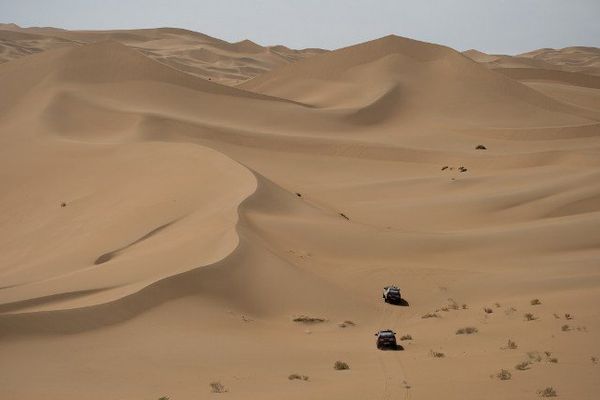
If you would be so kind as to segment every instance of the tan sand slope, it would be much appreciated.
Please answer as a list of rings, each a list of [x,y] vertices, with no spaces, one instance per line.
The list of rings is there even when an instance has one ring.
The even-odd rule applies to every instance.
[[[236,88],[195,77],[132,48],[134,42],[146,43],[147,34],[189,35],[176,30],[112,31],[98,43],[98,32],[78,32],[83,45],[48,50],[0,64],[0,169],[0,378],[3,397],[11,399],[159,399],[207,399],[219,396],[235,399],[393,399],[532,399],[544,388],[552,386],[561,398],[596,399],[598,391],[599,323],[597,304],[600,293],[600,140],[597,89],[547,81],[518,81],[488,69],[449,48],[397,37],[387,37],[281,67]],[[377,351],[372,333],[384,327],[413,338],[399,342],[405,351]],[[383,285],[400,284],[407,303],[395,307],[380,300]],[[260,52],[255,44],[243,41],[226,52]],[[74,33],[42,27],[27,33],[66,36]],[[210,382],[222,382],[228,393],[211,394]],[[182,44],[156,38],[166,53]],[[335,360],[348,362],[350,370],[334,370]],[[464,327],[477,327],[475,335],[455,334]],[[512,373],[509,381],[496,378],[502,368]],[[292,374],[307,375],[307,381],[287,379]],[[514,367],[528,359],[524,371]],[[300,316],[324,319],[312,323]]]
[[[112,40],[134,48],[153,59],[177,69],[196,76],[226,84],[236,84],[276,67],[324,52],[324,50],[314,49],[293,50],[283,46],[264,47],[247,40],[236,43],[231,43],[192,31],[170,28],[133,30],[129,31],[70,31],[52,28],[21,28],[13,24],[0,24],[0,62],[11,60],[27,54],[66,45],[74,45]]]

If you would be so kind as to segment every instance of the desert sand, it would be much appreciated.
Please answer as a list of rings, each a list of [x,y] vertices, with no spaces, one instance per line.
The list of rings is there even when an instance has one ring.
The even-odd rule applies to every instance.
[[[597,399],[600,392],[600,130],[600,50],[588,48],[544,49],[517,56],[497,56],[471,50],[464,54],[444,46],[391,36],[333,51],[264,47],[249,41],[230,43],[198,33],[169,28],[125,31],[69,31],[53,28],[24,28],[0,25],[0,289],[0,387],[2,399],[239,399],[532,399],[551,386],[562,399]],[[377,351],[373,334],[386,327],[405,337],[399,351]],[[398,284],[407,303],[397,306],[382,302],[382,286]],[[335,361],[347,362],[349,370],[334,370]],[[225,393],[213,393],[210,383],[220,383]],[[477,329],[473,334],[456,334],[469,326]],[[294,373],[308,379],[288,379]]]

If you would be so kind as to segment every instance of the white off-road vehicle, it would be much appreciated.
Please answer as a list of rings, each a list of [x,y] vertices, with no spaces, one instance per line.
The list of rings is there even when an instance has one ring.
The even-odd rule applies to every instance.
[[[400,303],[402,300],[400,290],[398,287],[394,286],[386,286],[383,290],[383,298],[385,302],[390,303]]]

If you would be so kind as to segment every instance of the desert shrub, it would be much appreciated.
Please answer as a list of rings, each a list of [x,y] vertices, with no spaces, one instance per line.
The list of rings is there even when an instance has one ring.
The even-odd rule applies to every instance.
[[[529,369],[530,367],[531,362],[529,361],[523,361],[515,366],[515,369],[523,371]]]
[[[428,313],[426,314],[425,314],[421,317],[422,319],[433,318],[439,318],[440,316],[438,314],[434,313]]]
[[[296,374],[292,374],[288,376],[289,381],[290,380],[299,380],[308,381],[309,379],[309,377],[305,375]]]
[[[356,325],[353,321],[347,320],[338,325],[338,326],[343,328],[348,327],[352,327]]]
[[[565,319],[569,320],[573,319],[572,315],[568,313],[566,313],[564,314],[565,318]]]
[[[166,396],[163,396],[158,399],[159,400],[169,400],[170,398]]]
[[[501,304],[497,302],[495,303],[494,304],[496,308],[500,308],[501,306]]]
[[[213,382],[212,381],[209,385],[211,389],[211,392],[216,393],[223,393],[227,392],[227,390],[224,385],[217,381]]]
[[[468,305],[466,304],[462,304],[461,308],[464,310],[468,309]]]
[[[486,314],[490,314],[493,313],[493,309],[489,307],[484,307],[483,309]]]
[[[546,387],[545,389],[539,390],[537,392],[539,396],[544,397],[556,397],[557,395],[557,394],[556,390],[551,387]]]
[[[533,298],[530,302],[531,305],[540,305],[542,304],[540,300],[536,298],[534,300]]]
[[[457,335],[462,334],[473,334],[478,332],[478,329],[475,327],[464,327],[466,328],[461,328],[456,331],[456,333]]]
[[[437,358],[444,358],[445,356],[445,354],[441,352],[433,351],[435,350],[430,350],[430,353],[432,357]]]
[[[413,340],[412,336],[410,334],[406,334],[400,337],[401,342],[402,341],[409,340]]]
[[[547,360],[548,362],[553,363],[558,363],[558,359],[554,357],[549,357]]]
[[[558,314],[554,313],[553,314],[554,318],[556,319],[560,319],[560,316]]]
[[[345,362],[341,361],[336,361],[334,364],[334,369],[337,370],[346,370],[350,369],[349,365]]]
[[[592,363],[593,365],[594,363],[594,365],[598,363],[598,358],[594,356],[591,356],[590,359]]]
[[[476,146],[476,149],[479,150],[487,150],[486,146],[481,144],[480,144]]]
[[[501,371],[497,373],[496,377],[501,380],[509,380],[512,378],[512,374],[507,370],[503,369]]]
[[[542,357],[540,353],[536,351],[531,351],[533,352],[527,352],[527,355],[530,360],[536,362],[540,362],[542,361]]]
[[[307,315],[303,315],[293,318],[294,323],[295,322],[306,323],[321,323],[326,321],[326,319],[322,318],[306,316]]]
[[[569,325],[567,324],[566,324],[562,326],[561,329],[563,332],[570,331],[571,329]]]
[[[507,344],[506,348],[509,349],[517,349],[518,347],[517,343],[514,341],[510,339],[509,338]]]
[[[530,313],[526,313],[525,315],[524,313],[524,317],[526,321],[532,321],[537,319],[534,314]]]
[[[452,310],[457,310],[459,309],[459,305],[458,304],[454,299],[450,298],[449,297],[447,307]]]

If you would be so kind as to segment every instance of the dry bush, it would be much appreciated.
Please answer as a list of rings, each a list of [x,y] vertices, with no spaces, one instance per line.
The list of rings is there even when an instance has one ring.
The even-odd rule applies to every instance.
[[[567,324],[566,324],[562,326],[561,329],[563,332],[570,331],[571,329],[569,325]]]
[[[437,358],[444,358],[445,356],[445,354],[441,352],[433,351],[435,350],[430,350],[430,353],[432,357]]]
[[[536,362],[540,362],[542,361],[542,357],[540,353],[536,351],[531,351],[533,352],[527,352],[527,355],[530,360]]]
[[[523,370],[528,370],[530,367],[531,362],[529,361],[523,361],[515,366],[515,369],[518,370],[525,371]]]
[[[309,377],[305,375],[296,374],[292,374],[288,376],[289,381],[290,380],[299,380],[308,381],[309,379]]]
[[[356,325],[353,321],[347,320],[337,325],[342,328],[348,327],[352,327]]]
[[[501,380],[509,380],[512,378],[512,374],[507,370],[503,369],[501,371],[497,373],[496,377]]]
[[[307,323],[321,323],[326,321],[326,319],[322,318],[306,316],[307,315],[301,315],[299,316],[294,318],[293,320],[294,322]]]
[[[401,342],[402,341],[409,340],[413,340],[412,336],[409,334],[407,334],[400,337]]]
[[[459,310],[459,306],[458,304],[454,299],[450,298],[448,300],[449,303],[447,307],[452,310]]]
[[[592,356],[590,357],[592,364],[596,365],[597,363],[598,365],[598,358],[594,356]]]
[[[534,300],[533,298],[530,302],[531,305],[540,305],[542,304],[540,300],[536,298]]]
[[[496,308],[500,308],[501,306],[501,304],[497,302],[495,303],[494,304]]]
[[[336,361],[334,364],[334,369],[337,370],[346,370],[350,369],[349,365],[345,362],[341,361]]]
[[[438,314],[434,313],[428,313],[426,314],[425,314],[421,317],[422,319],[433,318],[440,318],[440,316]]]
[[[530,313],[526,313],[525,315],[524,313],[524,317],[526,321],[532,321],[537,319],[534,314]]]
[[[569,320],[573,319],[572,315],[568,313],[566,313],[564,314],[565,318],[565,319]]]
[[[483,309],[486,314],[490,314],[493,313],[493,309],[489,307],[484,307]]]
[[[227,392],[227,390],[224,385],[217,381],[213,382],[212,381],[209,385],[211,389],[211,392],[216,393],[223,393]]]
[[[169,400],[170,398],[166,396],[162,396],[157,400]]]
[[[540,397],[556,397],[557,395],[557,394],[556,390],[551,387],[546,387],[545,389],[539,390],[537,392]]]
[[[506,349],[513,349],[513,350],[518,348],[518,346],[516,342],[510,339],[508,339],[507,344],[505,348]]]
[[[476,150],[487,150],[486,146],[485,146],[481,144],[480,144],[476,146]]]
[[[456,333],[457,335],[462,334],[473,334],[478,332],[478,329],[475,327],[464,327],[466,328],[461,328],[456,331]]]
[[[554,313],[553,314],[554,318],[556,319],[560,319],[560,316],[558,314]]]
[[[462,304],[461,308],[464,310],[468,309],[468,308],[467,304]]]

